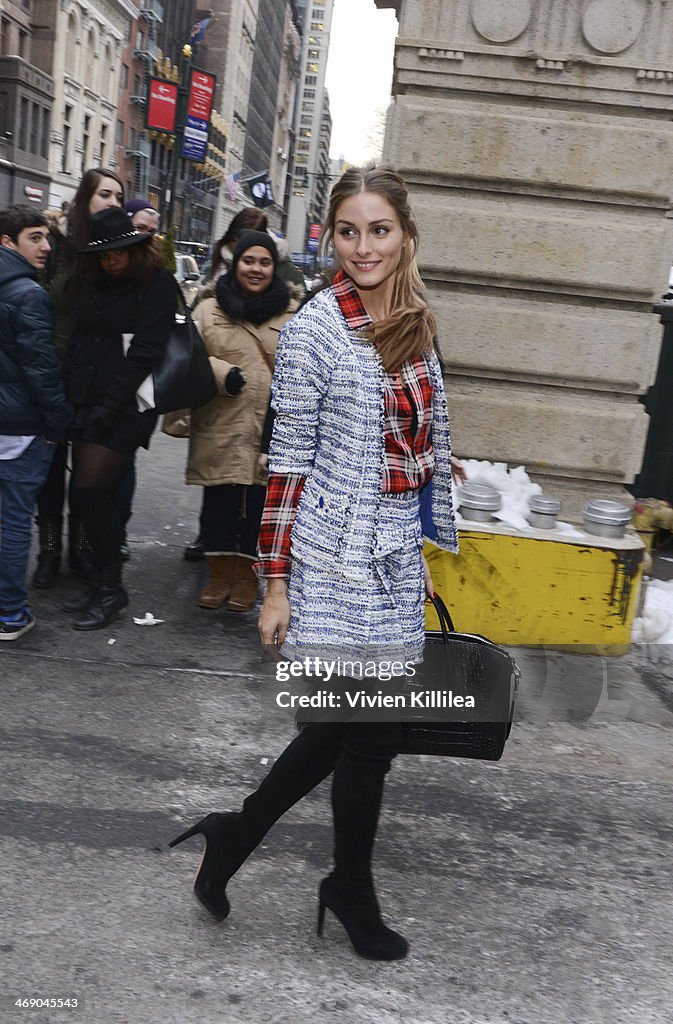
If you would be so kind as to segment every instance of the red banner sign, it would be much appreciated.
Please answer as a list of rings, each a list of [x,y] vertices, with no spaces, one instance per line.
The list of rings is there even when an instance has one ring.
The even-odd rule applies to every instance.
[[[187,111],[188,116],[204,121],[209,122],[213,105],[216,76],[200,70],[193,67],[191,72]]]
[[[177,83],[155,78],[150,78],[146,125],[148,129],[174,134],[176,126],[178,90]]]

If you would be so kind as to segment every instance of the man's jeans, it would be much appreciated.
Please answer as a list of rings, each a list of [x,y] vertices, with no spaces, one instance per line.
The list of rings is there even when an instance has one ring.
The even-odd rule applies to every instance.
[[[47,443],[43,437],[36,437],[20,457],[9,460],[0,460],[0,610],[8,614],[21,610],[27,602],[26,579],[32,539],[32,519],[37,496],[44,484],[56,449],[55,445]]]

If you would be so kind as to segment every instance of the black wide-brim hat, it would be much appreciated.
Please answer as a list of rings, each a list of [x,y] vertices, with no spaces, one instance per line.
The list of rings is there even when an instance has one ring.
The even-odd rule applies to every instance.
[[[118,207],[111,207],[94,214],[91,219],[90,240],[86,247],[77,251],[78,255],[91,254],[96,255],[103,252],[121,249],[144,242],[153,236],[148,233],[142,232],[135,228],[128,214],[122,209]]]

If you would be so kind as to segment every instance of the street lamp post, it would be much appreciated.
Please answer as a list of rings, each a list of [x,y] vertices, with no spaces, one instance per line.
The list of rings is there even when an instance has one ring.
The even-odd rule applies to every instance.
[[[176,232],[176,225],[173,224],[178,177],[185,126],[187,99],[189,86],[189,72],[193,50],[189,44],[185,44],[182,49],[181,57],[180,78],[178,93],[177,112],[171,182],[167,219],[168,229]]]

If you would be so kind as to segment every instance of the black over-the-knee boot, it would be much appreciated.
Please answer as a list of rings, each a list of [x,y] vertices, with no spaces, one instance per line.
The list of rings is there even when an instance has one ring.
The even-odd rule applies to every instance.
[[[173,847],[194,835],[202,834],[207,841],[202,863],[194,884],[194,892],[202,904],[219,920],[229,915],[230,905],[225,891],[227,883],[257,846],[274,823],[290,808],[332,772],[341,745],[342,725],[335,723],[316,723],[305,728],[284,750],[256,791],[246,798],[240,813],[212,813],[168,844]]]
[[[371,863],[381,804],[385,777],[396,750],[396,726],[376,723],[346,725],[343,747],[335,766],[332,787],[332,801],[335,833],[334,870],[321,884],[319,894],[319,934],[322,930],[325,909],[329,908],[343,924],[356,951],[363,957],[379,960],[401,959],[407,954],[408,944],[404,937],[384,925],[381,917],[372,877]]]

